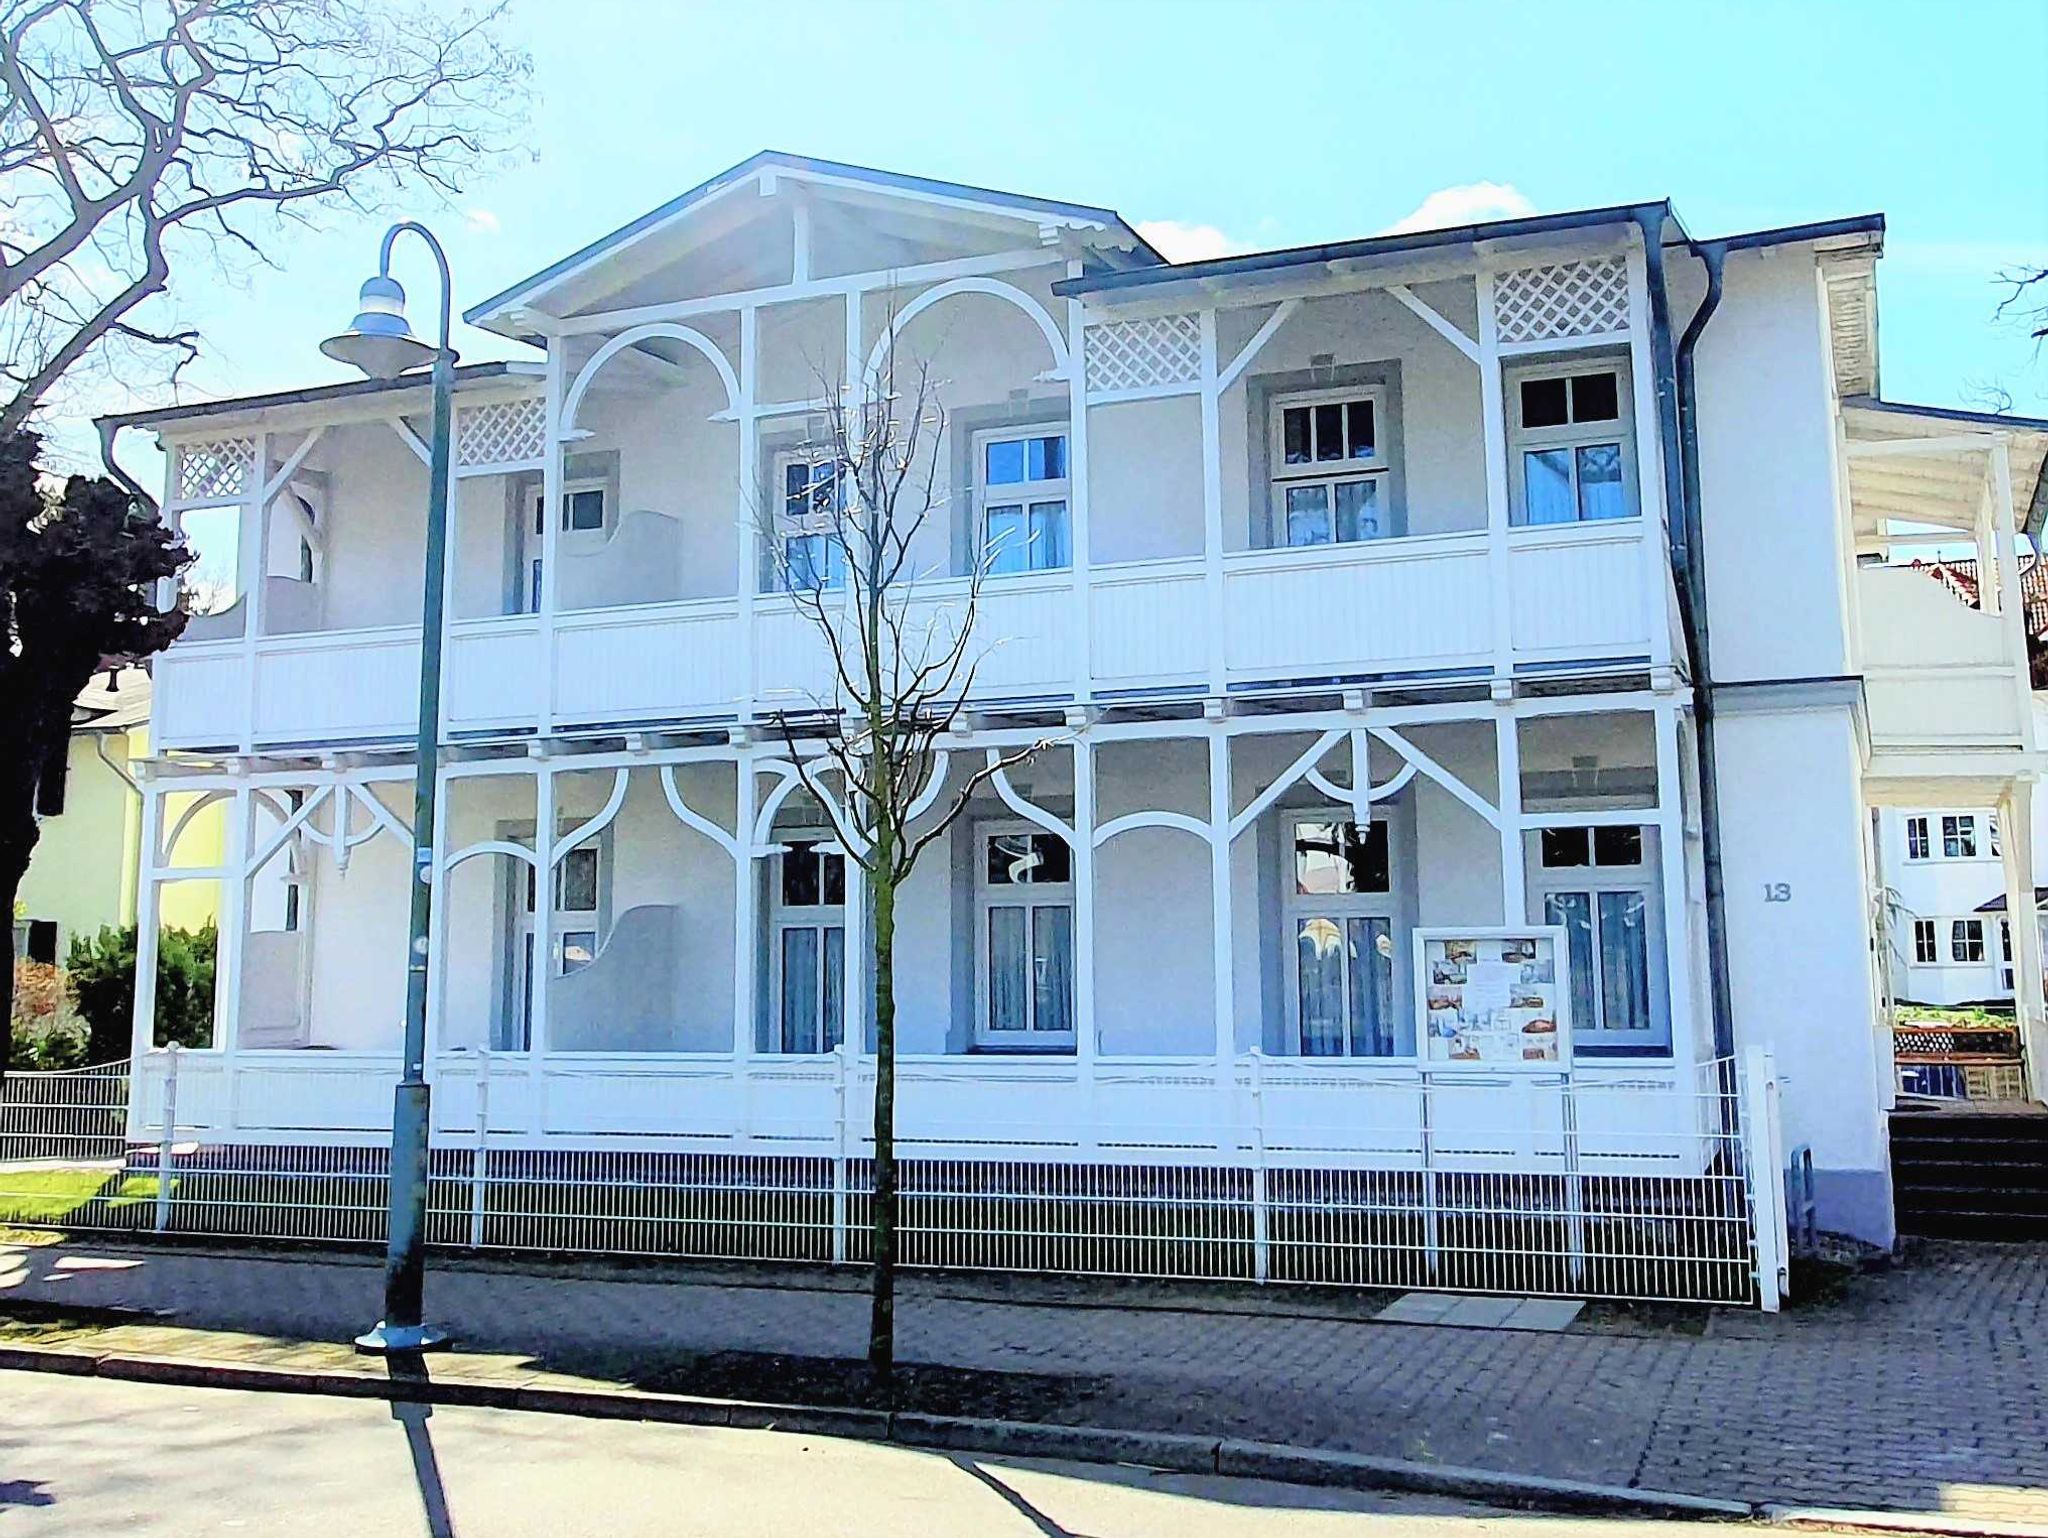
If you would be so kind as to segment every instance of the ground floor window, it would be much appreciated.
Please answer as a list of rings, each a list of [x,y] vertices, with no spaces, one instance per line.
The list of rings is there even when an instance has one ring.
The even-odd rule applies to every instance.
[[[1412,1038],[1403,1031],[1396,1000],[1393,879],[1387,823],[1364,824],[1303,815],[1288,822],[1291,867],[1285,915],[1292,970],[1292,1000],[1297,1049],[1302,1056],[1394,1057],[1412,1050]]]
[[[790,839],[775,860],[771,875],[770,954],[773,988],[774,1050],[794,1054],[828,1052],[837,1048],[844,1036],[844,948],[845,856],[822,849],[819,836]]]
[[[1539,837],[1536,882],[1543,922],[1565,928],[1570,966],[1574,1032],[1577,1045],[1598,1052],[1664,1052],[1671,1046],[1668,1015],[1662,995],[1659,961],[1663,944],[1653,846],[1650,830],[1633,825],[1543,829]]]
[[[1985,940],[1983,920],[1972,918],[1952,920],[1950,943],[1951,960],[1958,963],[1982,963],[1985,959]]]
[[[975,1044],[983,1048],[1056,1050],[1072,1047],[1075,1039],[1073,981],[1073,897],[1071,851],[1063,839],[1022,824],[979,827],[976,834],[977,977],[980,981]]]

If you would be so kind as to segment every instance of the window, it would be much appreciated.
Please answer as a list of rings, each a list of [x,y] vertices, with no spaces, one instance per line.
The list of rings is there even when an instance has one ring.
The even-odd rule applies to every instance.
[[[1929,859],[1931,854],[1929,830],[1929,819],[1925,816],[1914,816],[1906,819],[1907,860],[1920,861]]]
[[[1953,920],[1951,924],[1950,954],[1952,961],[1959,963],[1980,963],[1985,960],[1985,941],[1983,920],[1974,918]]]
[[[1914,919],[1912,927],[1915,964],[1924,965],[1936,964],[1939,960],[1937,932],[1934,921],[1926,919]]]
[[[1977,857],[1977,834],[1975,817],[1968,814],[1946,814],[1941,817],[1943,859],[1971,859]]]
[[[1069,524],[1068,442],[1065,433],[1011,431],[978,436],[982,556],[990,575],[1064,569],[1072,564]]]
[[[778,576],[789,590],[833,590],[845,586],[845,547],[837,526],[848,506],[847,487],[836,458],[818,459],[812,451],[794,451],[776,456],[776,483],[781,490],[778,512]]]
[[[1986,815],[1986,835],[1989,857],[2000,858],[2002,854],[1998,821],[1995,815]]]
[[[607,860],[605,839],[600,838],[567,851],[556,868],[553,884],[552,944],[548,958],[548,975],[560,977],[579,971],[597,959],[602,936],[601,907]],[[513,935],[516,999],[516,1034],[500,1030],[491,1044],[494,1050],[527,1050],[531,1043],[535,963],[537,875],[532,866],[525,865]]]
[[[1633,437],[1624,403],[1630,399],[1626,369],[1618,365],[1564,372],[1512,374],[1509,388],[1511,492],[1511,522],[1519,527],[1624,519],[1637,512]]]
[[[585,553],[604,543],[611,525],[609,499],[604,482],[571,481],[565,486],[560,499],[560,548],[567,554]],[[529,491],[526,531],[528,538],[526,603],[530,612],[539,612],[541,601],[544,539],[543,492],[537,485]]]
[[[843,855],[821,849],[822,836],[810,834],[784,840],[786,847],[776,858],[771,887],[770,924],[774,996],[771,1007],[776,1039],[771,1049],[790,1054],[834,1051],[843,1038],[845,862]]]
[[[1413,1052],[1412,1038],[1398,1014],[1395,989],[1394,907],[1388,827],[1382,820],[1365,825],[1304,816],[1291,822],[1292,878],[1287,899],[1286,925],[1292,952],[1294,1010],[1299,1052],[1304,1056],[1389,1057]]]
[[[1064,840],[1021,824],[980,830],[977,869],[977,939],[981,998],[976,1030],[977,1046],[1018,1050],[1071,1048],[1075,1034],[1073,1014],[1073,925],[1071,852]]]
[[[1541,899],[1542,922],[1566,929],[1575,1038],[1581,1046],[1596,1052],[1662,1053],[1669,1049],[1669,1020],[1663,991],[1661,889],[1655,874],[1649,835],[1640,825],[1546,828],[1537,834],[1537,869],[1531,881]]]
[[[1379,393],[1348,390],[1284,396],[1273,402],[1271,455],[1274,511],[1287,545],[1300,547],[1371,540],[1391,533],[1387,461],[1380,445],[1382,398]]]

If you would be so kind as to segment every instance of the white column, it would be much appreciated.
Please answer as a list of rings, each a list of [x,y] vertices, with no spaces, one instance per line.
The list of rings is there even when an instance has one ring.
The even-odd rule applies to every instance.
[[[1220,720],[1208,724],[1209,791],[1209,836],[1211,859],[1216,1074],[1218,1082],[1219,1146],[1235,1127],[1235,1054],[1233,911],[1231,871],[1229,739]]]
[[[239,784],[222,806],[227,820],[222,861],[221,906],[217,934],[218,953],[215,972],[214,1043],[224,1051],[230,1070],[238,1043],[240,982],[245,948],[251,799],[247,784]]]
[[[1528,923],[1524,866],[1525,858],[1520,772],[1519,725],[1511,700],[1496,703],[1495,718],[1499,828],[1504,925],[1512,927]]]
[[[135,970],[131,1059],[139,1061],[152,1047],[155,1004],[155,977],[159,945],[161,885],[157,877],[165,791],[152,774],[145,773],[141,782],[140,861],[137,890],[137,949]]]
[[[264,621],[264,527],[267,521],[263,489],[270,470],[270,433],[257,434],[255,459],[238,511],[237,579],[243,616],[241,646],[247,709],[242,722],[241,746],[244,753],[252,751],[257,692],[257,646]]]
[[[743,1066],[755,1056],[757,1019],[756,988],[758,959],[757,918],[757,878],[754,855],[757,788],[753,748],[741,746],[736,757],[736,798],[734,859],[735,881],[733,1050],[736,1060]]]
[[[1220,699],[1226,690],[1224,554],[1217,314],[1213,306],[1200,311],[1201,412],[1205,575],[1208,624],[1208,665],[1209,693]]]
[[[1657,798],[1656,828],[1658,840],[1668,1004],[1674,1062],[1683,1066],[1696,1060],[1700,1051],[1694,1012],[1695,989],[1692,985],[1696,961],[1691,942],[1689,915],[1689,882],[1686,866],[1685,800],[1679,735],[1685,721],[1676,699],[1660,700],[1654,714]]]
[[[1068,469],[1069,473],[1069,509],[1074,606],[1074,697],[1084,704],[1092,697],[1092,588],[1086,364],[1085,307],[1079,298],[1067,300],[1070,421]],[[1081,276],[1082,264],[1072,260],[1067,267],[1068,277]],[[1077,743],[1076,762],[1081,753]]]
[[[2005,629],[2008,657],[2013,659],[2016,691],[2017,729],[2022,749],[2033,748],[2032,699],[2022,585],[2020,581],[2008,435],[2001,433],[1994,436],[1990,454],[1990,469],[1996,550],[1995,557],[2001,617]]]
[[[533,982],[531,988],[531,1030],[529,1070],[533,1077],[532,1117],[535,1131],[543,1125],[541,1062],[551,1046],[548,1026],[554,947],[555,868],[552,855],[557,833],[557,789],[553,762],[544,758],[535,761],[536,793],[535,849],[537,854],[533,924]]]
[[[1645,586],[1649,662],[1653,671],[1671,667],[1673,658],[1670,612],[1670,521],[1677,512],[1666,505],[1662,463],[1662,442],[1655,390],[1655,372],[1649,326],[1650,307],[1644,251],[1638,242],[1626,251],[1629,316],[1629,353],[1638,499],[1641,512],[1643,579]]]
[[[1482,268],[1475,278],[1479,333],[1479,362],[1488,525],[1491,642],[1496,676],[1512,675],[1512,620],[1509,572],[1509,505],[1504,397],[1492,271]]]
[[[758,309],[748,305],[739,312],[738,493],[741,525],[737,579],[739,621],[739,674],[742,692],[737,714],[742,723],[752,718],[759,694],[755,662],[756,646],[755,625],[761,563],[759,524],[763,515],[759,486],[760,422],[756,410],[758,402]],[[741,754],[742,779],[749,777],[748,755]],[[750,834],[743,834],[743,842],[750,840]]]
[[[1073,830],[1074,934],[1074,982],[1076,1025],[1076,1059],[1084,1083],[1091,1079],[1100,1048],[1099,1028],[1096,1016],[1095,936],[1095,744],[1085,732],[1076,737],[1071,748],[1074,786]]]
[[[2036,873],[2033,867],[2031,781],[2022,781],[2004,793],[1997,808],[2008,923],[2011,936],[2016,1018],[2020,1029],[2030,1094],[2037,1100],[2048,1100],[2048,1009],[2043,996],[2043,954],[2035,903]]]
[[[542,472],[541,551],[542,567],[538,624],[545,677],[538,704],[537,731],[543,738],[553,730],[554,718],[556,649],[554,635],[558,588],[560,507],[564,482],[565,435],[570,425],[562,421],[565,388],[563,347],[567,344],[560,338],[551,338],[546,365],[545,404],[545,455]],[[519,585],[526,588],[529,579],[521,572]]]

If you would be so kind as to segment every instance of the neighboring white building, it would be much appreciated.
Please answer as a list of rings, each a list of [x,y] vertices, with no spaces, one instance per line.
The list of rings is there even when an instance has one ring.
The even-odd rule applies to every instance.
[[[465,368],[459,380],[430,1057],[439,1127],[464,1136],[488,1075],[491,1128],[511,1146],[807,1152],[840,1138],[832,1051],[862,984],[862,905],[824,810],[799,798],[772,717],[827,687],[816,638],[774,583],[749,508],[805,540],[802,451],[827,381],[859,376],[894,329],[944,380],[946,516],[926,532],[924,601],[943,608],[990,539],[1019,524],[1035,537],[987,583],[987,661],[945,773],[956,785],[995,748],[1054,737],[921,866],[905,895],[898,977],[908,1139],[935,1157],[1112,1166],[1427,1170],[1453,1155],[1534,1171],[1560,1147],[1616,1179],[1712,1178],[1668,1151],[1698,1133],[1703,1076],[1749,1047],[1775,1054],[1786,1142],[1812,1150],[1824,1225],[1882,1240],[1893,1231],[1885,1119],[1893,1084],[1870,941],[1871,807],[1997,806],[2029,850],[2024,784],[2041,766],[2016,608],[1882,565],[1893,520],[1941,525],[2005,573],[2041,522],[2044,426],[1877,401],[1875,216],[1698,242],[1658,203],[1169,266],[1114,212],[764,153],[467,311],[471,322],[533,346],[532,362]],[[179,1120],[215,1143],[377,1142],[388,1125],[402,1014],[425,468],[425,383],[415,376],[133,414],[170,452],[165,515],[238,508],[245,593],[162,657],[145,821],[144,913],[171,881],[224,882],[219,1046],[183,1057]],[[1566,931],[1579,1124],[1561,1130],[1508,1064],[1481,1063],[1487,1119],[1461,1130],[1423,1112],[1428,1042],[1411,938],[1419,930],[1553,925]],[[203,803],[229,809],[225,863],[182,856],[178,829]],[[141,989],[138,1123],[161,1075]],[[285,343],[308,354],[350,296],[330,294]],[[248,878],[287,860],[289,905]]]
[[[2011,1002],[2014,994],[2014,956],[2007,918],[2006,879],[1997,814],[1992,808],[1952,806],[1883,809],[1878,815],[1880,883],[1890,946],[1892,991],[1899,1002],[1939,1005]],[[2048,872],[2048,787],[2038,782],[2031,791],[2034,872]],[[2036,741],[2048,741],[2048,705],[2035,696]],[[2036,926],[2048,925],[2048,914],[2041,913],[2037,886]]]

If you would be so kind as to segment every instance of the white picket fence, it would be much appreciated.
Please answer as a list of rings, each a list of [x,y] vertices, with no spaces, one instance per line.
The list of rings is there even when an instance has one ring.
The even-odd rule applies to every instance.
[[[1306,1283],[1777,1305],[1786,1281],[1784,1162],[1770,1061],[1762,1054],[1704,1064],[1690,1090],[1662,1077],[1421,1078],[1250,1057],[1240,1068],[1232,1127],[1202,1149],[1185,1139],[1076,1136],[1025,1146],[1000,1127],[975,1140],[958,1125],[907,1114],[899,1130],[902,1255],[914,1266],[1229,1281]],[[838,1053],[809,1066],[831,1077],[837,1116],[773,1148],[708,1138],[544,1139],[493,1124],[488,1063],[482,1064],[473,1128],[439,1132],[430,1162],[429,1240],[466,1248],[859,1264],[868,1257],[873,1062]],[[372,1138],[214,1141],[179,1115],[179,1052],[159,1058],[146,1118],[129,1119],[126,1066],[9,1077],[0,1096],[0,1225],[373,1244],[385,1236],[388,1153]],[[930,1105],[946,1070],[926,1064],[905,1069]]]

